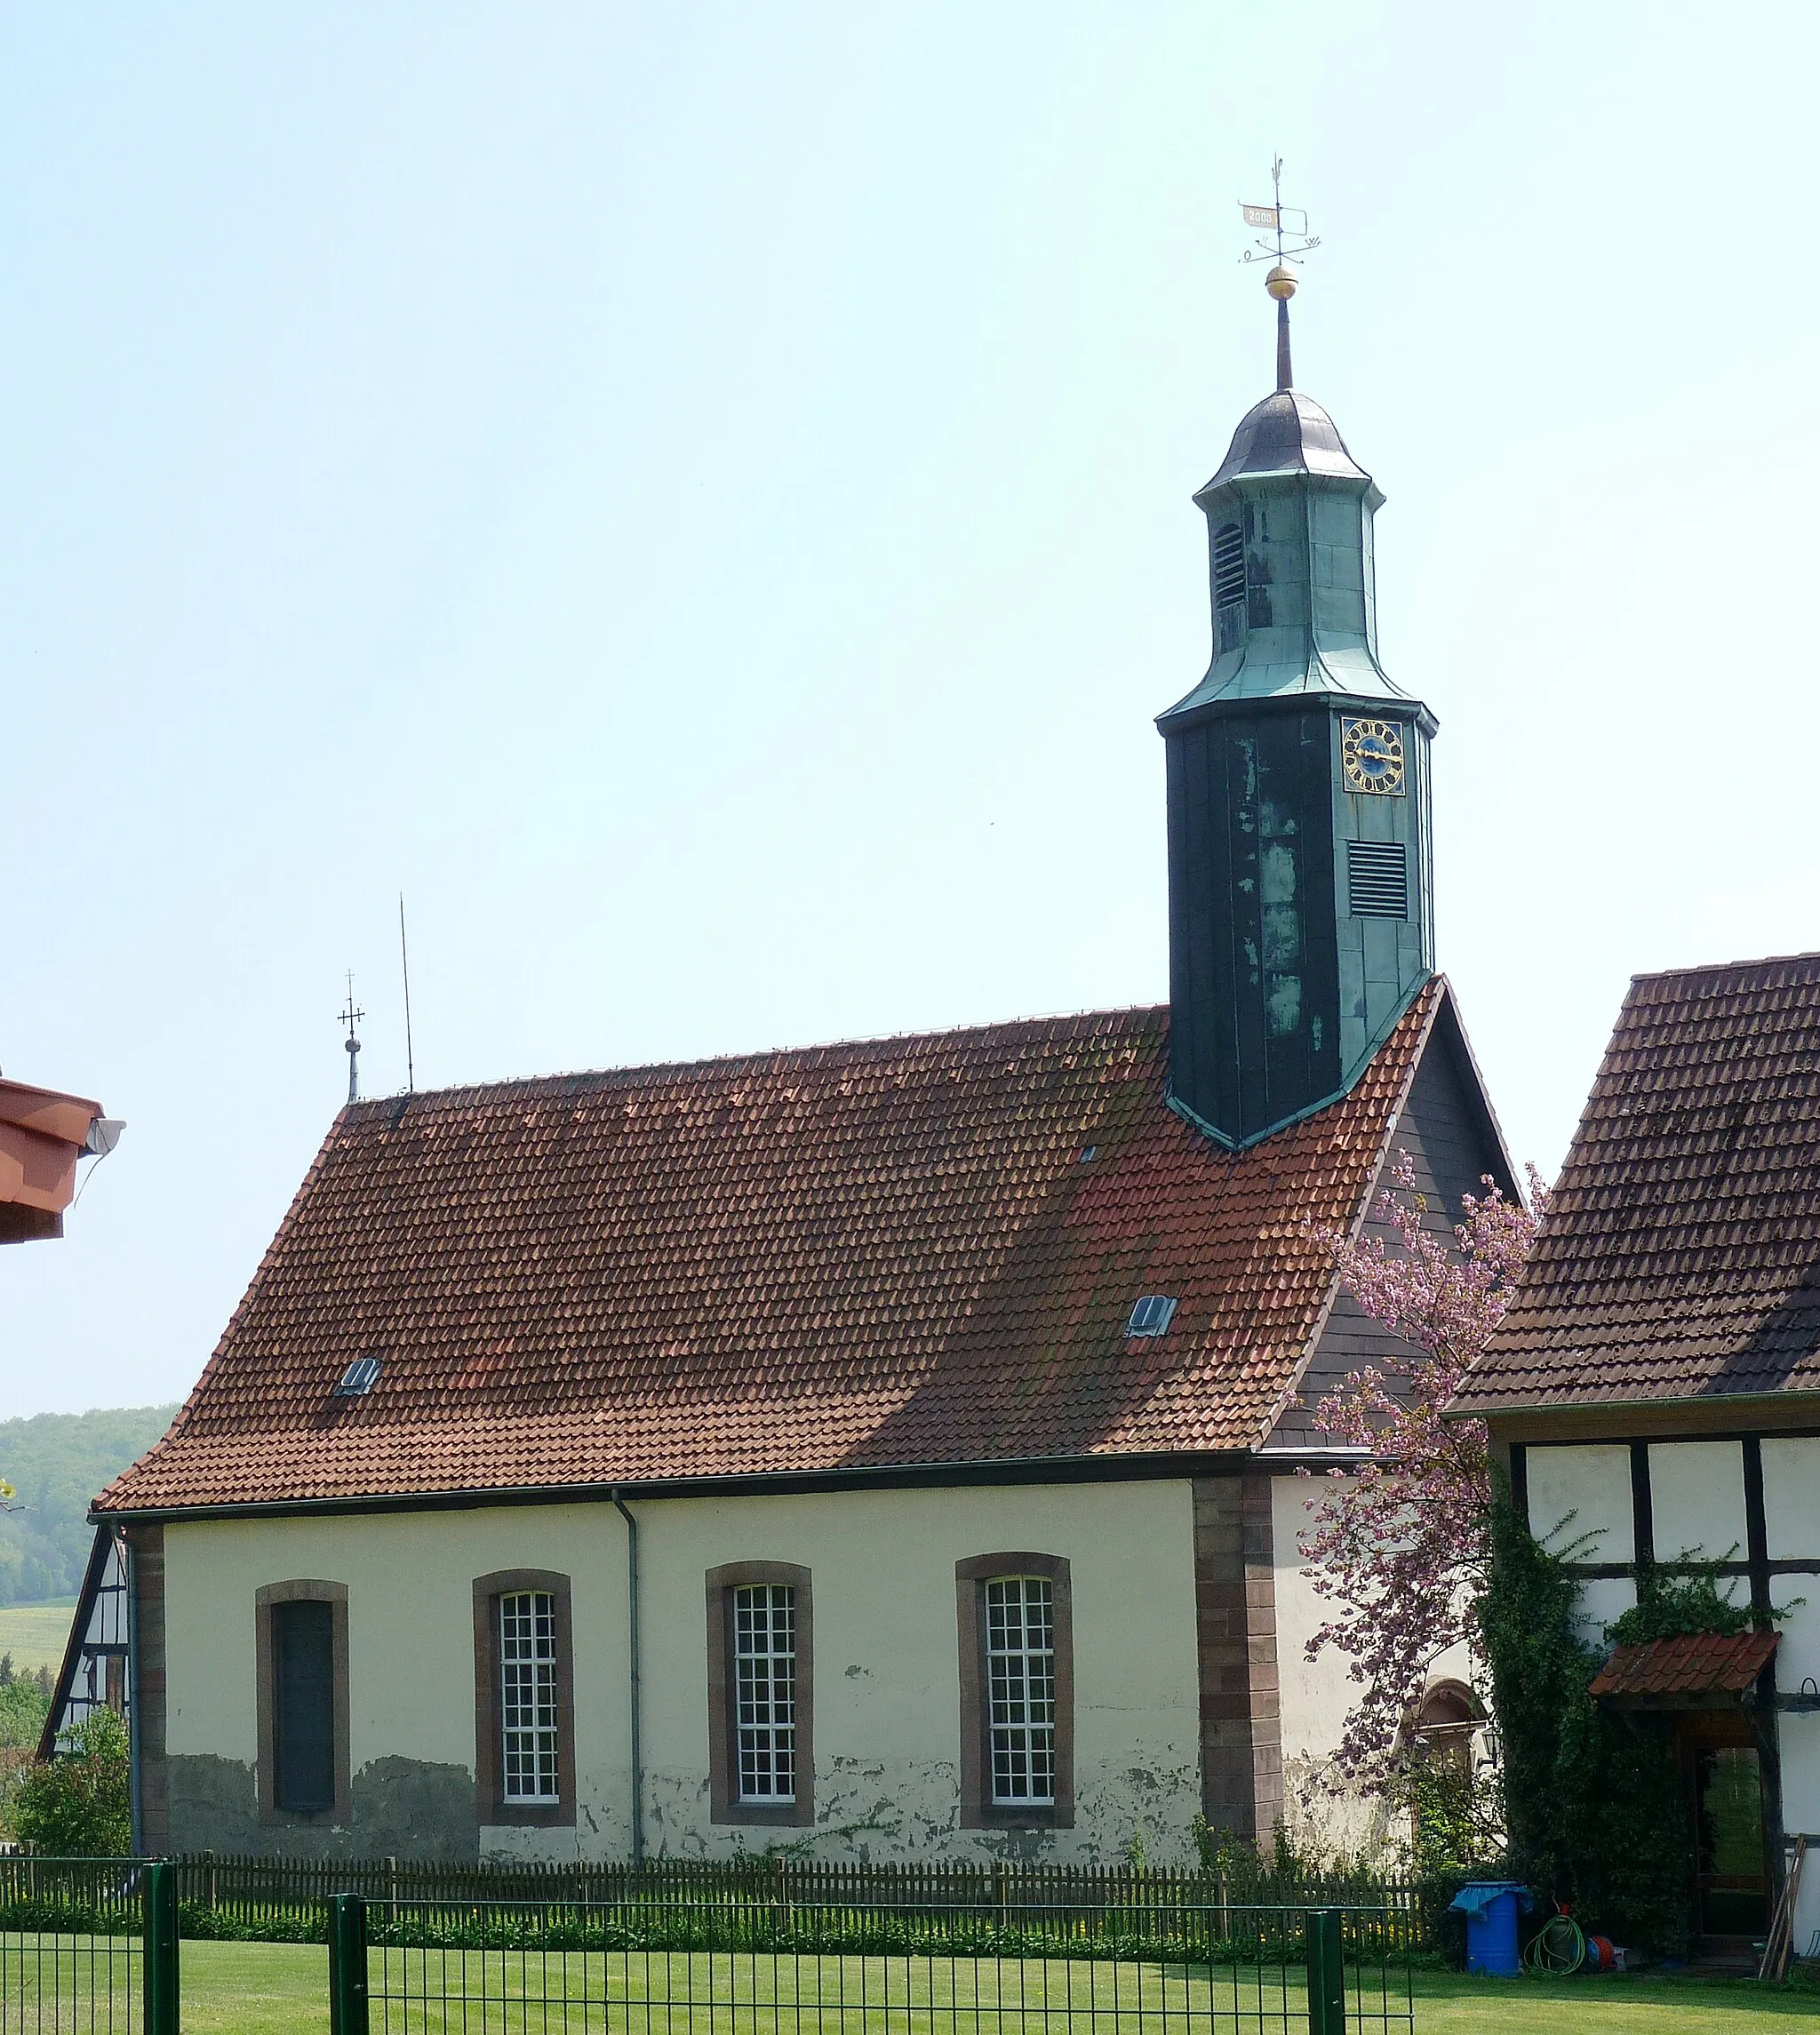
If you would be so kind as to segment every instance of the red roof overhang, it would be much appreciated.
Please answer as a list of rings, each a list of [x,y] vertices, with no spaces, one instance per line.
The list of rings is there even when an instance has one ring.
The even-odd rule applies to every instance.
[[[1741,1700],[1753,1690],[1760,1674],[1774,1656],[1779,1635],[1773,1631],[1752,1631],[1731,1635],[1688,1635],[1616,1648],[1591,1683],[1591,1694],[1630,1707],[1704,1708]]]
[[[74,1197],[77,1161],[87,1145],[91,1125],[104,1113],[100,1103],[0,1078],[0,1243],[60,1235],[62,1213]]]

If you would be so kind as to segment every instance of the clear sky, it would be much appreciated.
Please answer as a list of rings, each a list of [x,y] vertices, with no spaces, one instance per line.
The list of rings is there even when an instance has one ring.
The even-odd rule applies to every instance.
[[[307,4],[23,5],[0,4],[0,680],[7,838],[0,1058],[7,1073],[97,1096],[131,1127],[55,1243],[0,1255],[0,1414],[175,1397],[195,1379],[343,1096],[342,970],[355,970],[369,1093],[403,1084],[395,898],[409,898],[419,1087],[1161,1000],[1167,993],[1161,746],[1151,723],[1207,666],[1205,524],[1189,500],[1272,376],[1272,323],[1234,202],[1267,196],[1273,152],[1323,239],[1296,307],[1297,371],[1390,497],[1378,520],[1382,647],[1390,673],[1436,710],[1438,941],[1515,1153],[1556,1167],[1632,970],[1816,946],[1815,76],[1820,19],[1811,7],[1114,4]]]

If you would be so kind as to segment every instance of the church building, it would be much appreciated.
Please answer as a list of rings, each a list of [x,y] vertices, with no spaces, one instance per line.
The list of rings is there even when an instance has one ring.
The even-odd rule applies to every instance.
[[[719,1855],[778,1846],[872,1861],[994,1856],[1186,1861],[1194,1822],[1263,1839],[1327,1815],[1317,1783],[1353,1693],[1342,1660],[1303,1658],[1322,1615],[1297,1550],[1315,1472],[1349,1460],[1313,1421],[1321,1395],[1387,1342],[1335,1281],[1321,1230],[1357,1230],[1398,1153],[1409,1153],[1441,1228],[1485,1175],[1516,1186],[1433,946],[1430,715],[1379,664],[1372,546],[1380,491],[1288,368],[1286,270],[1279,269],[1279,386],[1246,414],[1197,502],[1208,520],[1214,640],[1207,674],[1159,719],[1168,778],[1169,1004],[353,1102],[339,1114],[196,1387],[164,1439],[95,1501],[128,1575],[139,1843],[146,1850],[464,1857]]]

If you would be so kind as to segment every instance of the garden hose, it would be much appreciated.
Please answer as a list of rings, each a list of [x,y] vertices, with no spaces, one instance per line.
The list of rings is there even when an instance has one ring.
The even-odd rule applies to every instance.
[[[1526,1949],[1522,1961],[1533,1972],[1561,1975],[1570,1975],[1580,1968],[1586,1956],[1586,1941],[1581,1927],[1569,1914],[1556,1913],[1543,1927]]]

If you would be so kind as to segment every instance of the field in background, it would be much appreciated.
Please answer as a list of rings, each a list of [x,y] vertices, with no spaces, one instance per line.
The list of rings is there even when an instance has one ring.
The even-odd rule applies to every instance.
[[[40,1666],[48,1666],[53,1675],[60,1664],[75,1608],[74,1598],[58,1603],[0,1608],[0,1656],[11,1654],[16,1673],[35,1672]]]

